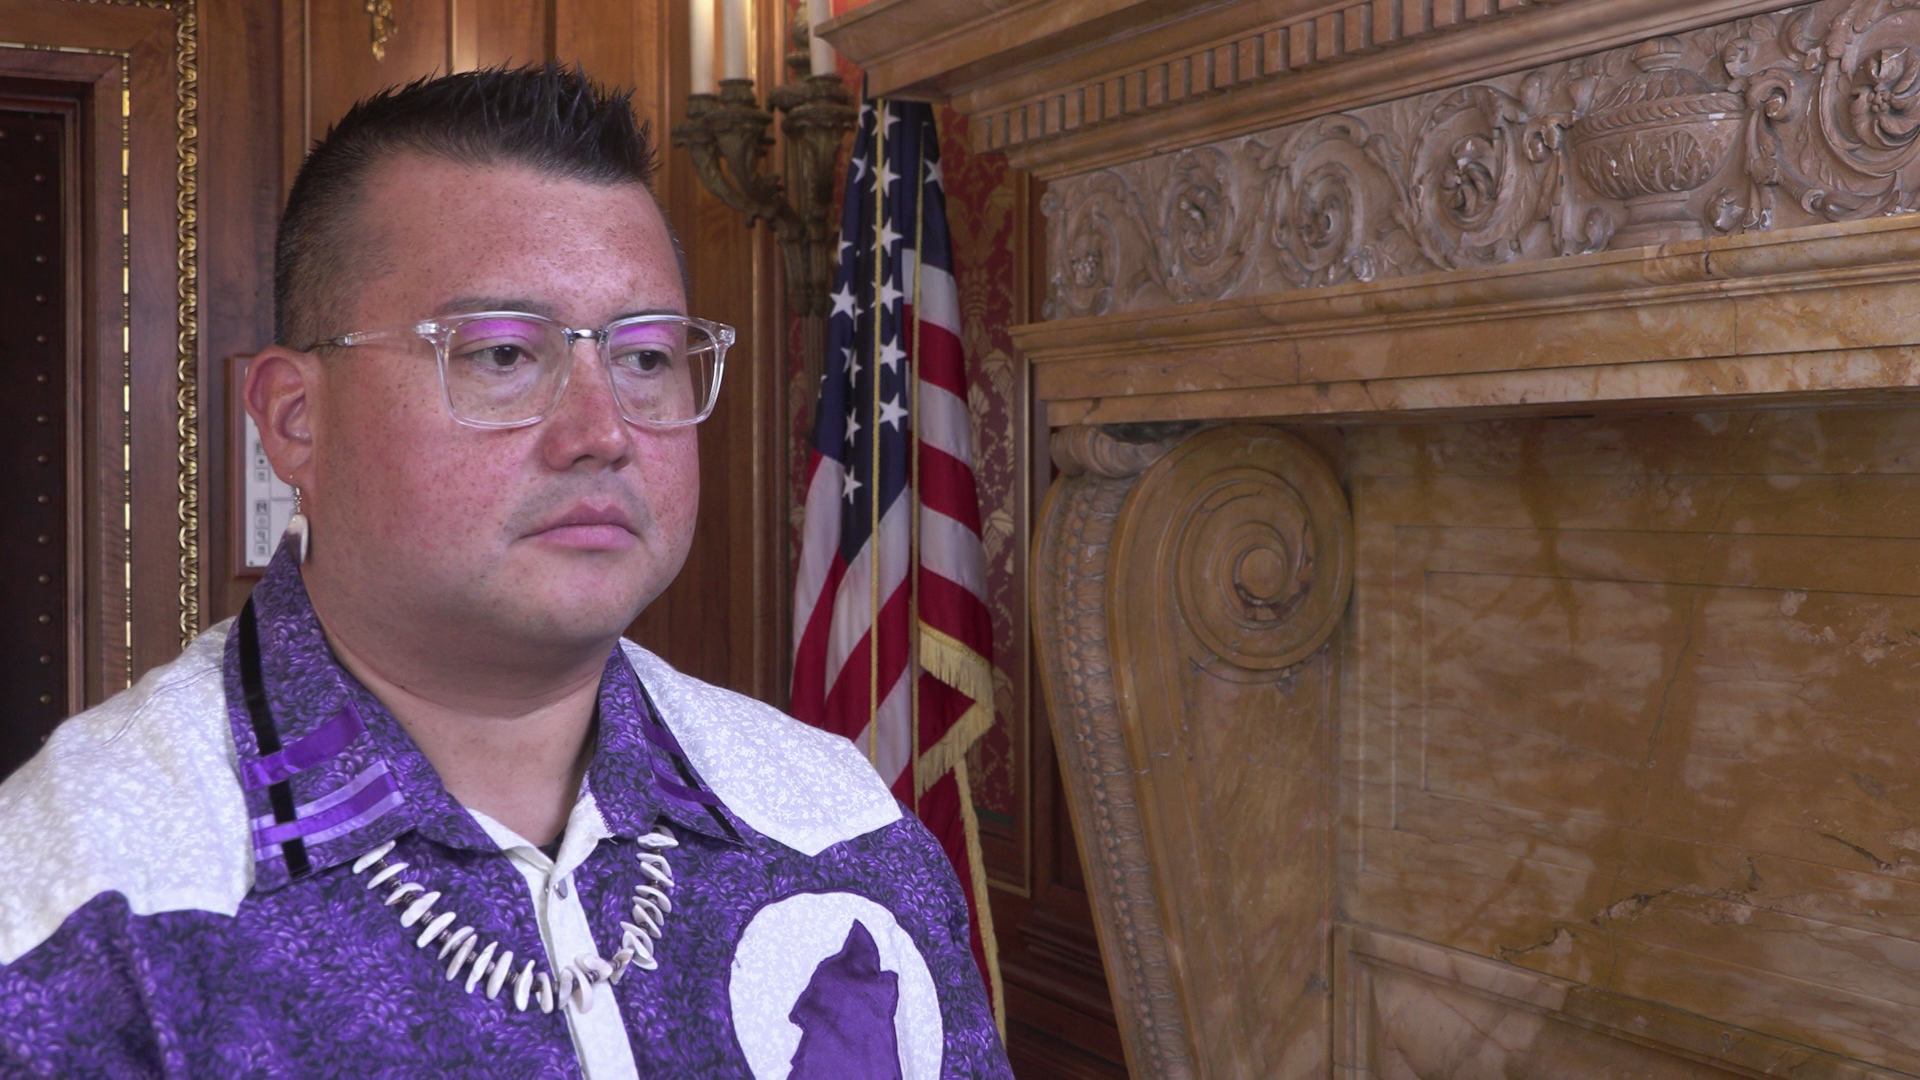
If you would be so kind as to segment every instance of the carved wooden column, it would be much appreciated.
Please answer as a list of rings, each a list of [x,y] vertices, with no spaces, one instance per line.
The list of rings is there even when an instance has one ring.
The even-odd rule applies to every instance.
[[[1281,1076],[1325,1071],[1329,1057],[1331,888],[1335,777],[1333,734],[1334,665],[1325,644],[1347,604],[1352,578],[1352,524],[1345,495],[1318,452],[1278,428],[1246,425],[1208,429],[1162,426],[1066,429],[1055,434],[1052,453],[1063,475],[1049,496],[1037,542],[1033,602],[1046,691],[1129,1063],[1136,1077]]]

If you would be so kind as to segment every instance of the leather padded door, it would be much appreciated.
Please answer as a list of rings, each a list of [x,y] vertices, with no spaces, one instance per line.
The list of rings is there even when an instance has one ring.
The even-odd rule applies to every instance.
[[[0,460],[8,464],[0,474],[0,778],[30,756],[69,709],[69,677],[67,417],[67,284],[62,199],[66,186],[65,121],[62,115],[0,108],[0,293]]]

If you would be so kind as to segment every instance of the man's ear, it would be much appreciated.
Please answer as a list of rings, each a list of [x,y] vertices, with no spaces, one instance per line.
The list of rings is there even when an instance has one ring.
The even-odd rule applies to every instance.
[[[285,481],[311,493],[315,462],[314,418],[321,393],[321,369],[317,356],[275,345],[262,350],[249,363],[242,391],[244,406],[259,431],[264,450],[276,474]]]

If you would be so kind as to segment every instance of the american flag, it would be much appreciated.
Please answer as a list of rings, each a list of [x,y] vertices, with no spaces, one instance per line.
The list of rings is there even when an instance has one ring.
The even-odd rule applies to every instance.
[[[975,953],[999,1015],[1004,1015],[976,823],[967,779],[966,752],[993,722],[991,631],[958,303],[945,218],[937,133],[930,105],[882,101],[863,106],[844,199],[838,264],[811,455],[803,540],[795,591],[793,714],[805,721],[849,737],[868,753],[878,772],[942,842],[970,899]]]

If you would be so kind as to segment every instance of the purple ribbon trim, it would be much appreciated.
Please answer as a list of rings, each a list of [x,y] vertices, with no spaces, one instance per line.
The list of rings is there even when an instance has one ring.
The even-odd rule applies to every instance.
[[[707,791],[688,788],[677,781],[669,778],[660,771],[656,771],[655,780],[663,792],[683,803],[700,804],[719,806],[722,802],[717,796]]]
[[[641,728],[649,742],[660,749],[672,754],[684,757],[684,752],[669,729],[656,718],[651,718],[651,722],[643,722]]]
[[[241,764],[243,786],[250,791],[265,788],[331,759],[364,731],[364,724],[350,702],[319,728],[276,752]]]
[[[397,793],[392,777],[386,770],[383,761],[367,769],[356,781],[365,778],[364,785],[351,796],[316,813],[283,824],[263,825],[256,823],[253,830],[256,848],[264,848],[333,828],[377,809],[367,820],[384,813],[393,807],[378,808],[378,804]]]

